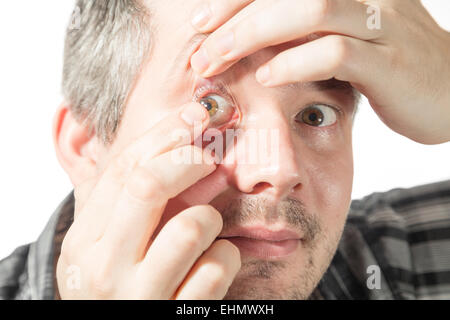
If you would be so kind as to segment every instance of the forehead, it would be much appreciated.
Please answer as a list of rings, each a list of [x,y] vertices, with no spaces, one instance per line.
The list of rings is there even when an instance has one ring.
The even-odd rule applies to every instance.
[[[196,30],[192,26],[190,22],[192,13],[200,1],[196,0],[146,0],[146,4],[151,14],[150,20],[150,28],[152,32],[152,52],[163,56],[164,60],[168,63],[177,56],[186,45],[187,41],[197,34]]]
[[[197,6],[201,4],[201,1],[197,0],[146,0],[146,4],[152,14],[152,18],[156,24],[158,30],[167,31],[174,31],[178,33],[185,34],[195,31],[190,22],[192,14]]]

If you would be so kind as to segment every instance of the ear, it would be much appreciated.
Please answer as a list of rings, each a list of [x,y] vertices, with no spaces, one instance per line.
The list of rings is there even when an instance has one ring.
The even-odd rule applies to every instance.
[[[94,133],[89,134],[88,128],[76,120],[68,105],[63,103],[57,110],[53,120],[53,138],[56,154],[59,162],[68,175],[73,185],[76,186],[88,179],[94,177],[97,173],[97,165],[99,157],[99,153],[101,149],[99,141]]]

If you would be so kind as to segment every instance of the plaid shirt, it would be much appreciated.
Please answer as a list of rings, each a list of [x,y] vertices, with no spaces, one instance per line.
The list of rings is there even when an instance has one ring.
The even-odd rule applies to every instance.
[[[310,299],[450,299],[450,180],[448,181],[407,189],[397,189],[384,193],[376,193],[359,200],[353,201],[342,237],[337,251],[330,265]],[[59,206],[36,242],[17,248],[11,255],[0,262],[0,299],[52,299],[59,298],[56,285],[55,268],[64,236],[73,221],[74,198],[72,192]]]

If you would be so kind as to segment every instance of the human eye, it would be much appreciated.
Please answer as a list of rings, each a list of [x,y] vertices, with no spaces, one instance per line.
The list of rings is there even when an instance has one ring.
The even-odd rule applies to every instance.
[[[221,86],[210,86],[206,87],[203,87],[196,91],[193,99],[203,105],[209,114],[210,118],[209,126],[219,129],[229,126],[239,118],[239,113],[237,108],[232,98],[225,92],[225,88]]]
[[[338,118],[337,109],[333,107],[323,104],[314,104],[309,106],[300,112],[295,116],[295,121],[299,123],[303,123],[310,126],[317,127],[325,127],[330,126],[336,123]]]

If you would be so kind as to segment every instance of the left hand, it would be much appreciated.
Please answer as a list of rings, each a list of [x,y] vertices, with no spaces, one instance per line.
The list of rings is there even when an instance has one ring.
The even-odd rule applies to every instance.
[[[293,83],[325,80],[333,78],[348,82],[366,96],[378,116],[393,130],[420,143],[435,144],[450,141],[450,35],[436,24],[419,0],[371,0],[367,1],[345,0],[203,0],[209,4],[211,16],[203,26],[195,26],[199,32],[212,32],[191,60],[192,69],[204,77],[210,77],[223,72],[239,60],[264,48],[305,39],[303,44],[293,46],[277,55],[258,69],[256,77],[261,84],[270,87]],[[369,28],[368,22],[374,13],[367,10],[370,5],[379,9],[381,21],[380,28]],[[318,35],[314,41],[307,37],[312,34]]]

